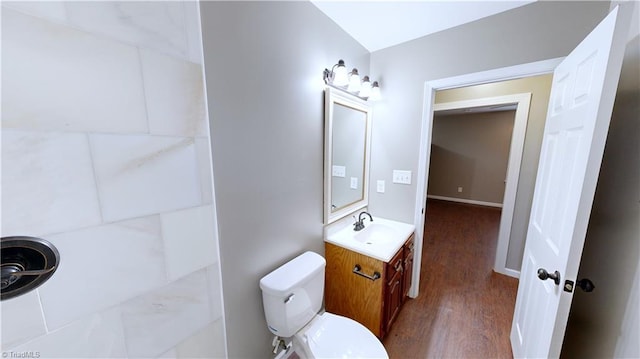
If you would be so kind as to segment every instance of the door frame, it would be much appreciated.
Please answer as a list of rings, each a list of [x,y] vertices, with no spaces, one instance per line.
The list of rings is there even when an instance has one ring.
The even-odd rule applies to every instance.
[[[434,103],[436,91],[515,79],[545,74],[552,73],[557,65],[565,58],[560,57],[540,61],[457,76],[429,81],[425,82],[420,142],[418,170],[416,180],[416,197],[414,222],[416,229],[416,254],[413,269],[413,284],[409,295],[415,298],[419,294],[420,272],[422,256],[424,224],[427,195],[428,176],[432,137]],[[516,272],[510,272],[510,276]],[[506,266],[506,262],[502,266]]]
[[[506,264],[508,249],[516,198],[517,188],[521,165],[526,131],[529,115],[531,92],[525,93],[515,93],[502,96],[480,98],[434,104],[432,110],[437,111],[499,105],[515,104],[516,107],[507,163],[507,169],[504,192],[503,196],[498,238],[494,268],[496,272],[517,278],[519,277],[519,271],[507,268]],[[427,193],[427,198],[431,197]]]

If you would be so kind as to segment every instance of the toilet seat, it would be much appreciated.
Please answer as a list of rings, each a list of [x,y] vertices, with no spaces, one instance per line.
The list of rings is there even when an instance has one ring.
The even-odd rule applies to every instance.
[[[314,358],[363,358],[388,359],[388,354],[380,341],[371,331],[361,324],[349,318],[325,312],[317,317],[305,328],[299,334],[305,343],[308,350]]]

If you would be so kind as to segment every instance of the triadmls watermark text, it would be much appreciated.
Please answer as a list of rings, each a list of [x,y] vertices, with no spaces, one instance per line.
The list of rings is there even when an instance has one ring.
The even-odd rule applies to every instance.
[[[40,358],[42,354],[38,351],[22,351],[18,352],[10,351],[5,351],[3,352],[2,353],[2,358],[8,358],[6,359],[17,358]]]

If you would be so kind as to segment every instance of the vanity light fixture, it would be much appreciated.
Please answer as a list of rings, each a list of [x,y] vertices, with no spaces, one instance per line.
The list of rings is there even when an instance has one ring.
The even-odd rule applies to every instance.
[[[331,69],[325,69],[323,73],[323,77],[325,84],[350,93],[362,99],[376,101],[380,99],[380,89],[377,81],[371,82],[369,76],[364,76],[361,82],[357,68],[353,68],[352,72],[347,72],[344,60],[340,59]]]

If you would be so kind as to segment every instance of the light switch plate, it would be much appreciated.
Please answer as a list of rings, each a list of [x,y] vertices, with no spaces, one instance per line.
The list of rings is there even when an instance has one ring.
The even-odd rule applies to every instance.
[[[401,170],[393,170],[393,183],[404,184],[411,184],[411,179],[412,173],[411,171]]]
[[[350,185],[351,189],[357,189],[358,187],[358,178],[356,177],[351,177],[350,180]]]
[[[344,166],[333,165],[332,168],[332,176],[335,177],[340,177],[344,178],[346,175],[346,167]]]
[[[385,181],[383,180],[377,180],[377,192],[380,193],[384,193],[385,191]]]

